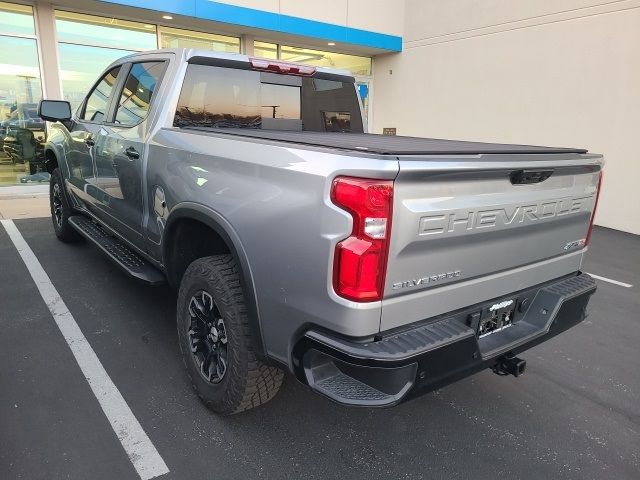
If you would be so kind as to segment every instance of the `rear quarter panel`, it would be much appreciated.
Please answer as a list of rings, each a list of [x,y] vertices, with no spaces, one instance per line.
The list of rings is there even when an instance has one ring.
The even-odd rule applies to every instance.
[[[349,175],[393,179],[399,170],[396,159],[384,160],[366,156],[356,156],[328,151],[299,149],[220,134],[165,128],[156,133],[150,144],[147,169],[149,217],[148,222],[149,239],[153,249],[161,251],[164,226],[173,209],[185,202],[197,203],[212,209],[232,227],[247,257],[254,285],[263,338],[268,354],[288,364],[292,338],[306,325],[318,325],[348,336],[375,335],[379,330],[381,302],[357,303],[337,297],[330,281],[335,244],[351,232],[351,217],[330,202],[329,193],[333,178],[338,175]],[[158,187],[164,192],[168,215],[160,215],[154,208],[154,200]]]

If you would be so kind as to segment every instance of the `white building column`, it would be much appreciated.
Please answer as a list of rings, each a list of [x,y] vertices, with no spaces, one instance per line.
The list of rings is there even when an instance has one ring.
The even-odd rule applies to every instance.
[[[248,56],[254,56],[254,37],[251,35],[241,35],[241,53]]]
[[[40,67],[43,89],[43,98],[48,99],[62,99],[62,92],[58,53],[57,42],[57,38],[53,6],[47,2],[39,2],[34,4],[34,11]]]

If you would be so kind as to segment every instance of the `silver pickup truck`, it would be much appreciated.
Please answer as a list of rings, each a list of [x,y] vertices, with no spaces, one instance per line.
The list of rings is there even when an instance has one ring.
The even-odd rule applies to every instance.
[[[603,157],[581,149],[481,143],[368,134],[353,77],[344,72],[242,56],[194,50],[164,50],[128,56],[108,66],[74,114],[67,102],[44,100],[38,114],[51,123],[45,153],[47,170],[51,173],[50,196],[54,231],[62,242],[86,238],[131,276],[150,284],[168,283],[177,289],[177,329],[186,369],[200,398],[214,411],[226,415],[265,403],[277,393],[286,369],[316,392],[345,405],[391,406],[484,369],[519,377],[526,365],[517,354],[581,322],[596,283],[579,269],[588,244],[602,176]]]

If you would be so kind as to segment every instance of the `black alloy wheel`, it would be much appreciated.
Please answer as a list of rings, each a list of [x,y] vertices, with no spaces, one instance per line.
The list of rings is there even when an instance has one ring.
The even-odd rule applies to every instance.
[[[55,233],[58,239],[64,242],[75,242],[83,239],[80,235],[72,226],[68,221],[71,216],[75,214],[65,191],[64,181],[61,174],[60,169],[56,168],[51,172],[49,194],[51,217]]]
[[[228,351],[228,340],[224,320],[211,295],[204,291],[199,291],[189,300],[189,312],[191,319],[187,332],[193,359],[201,374],[209,382],[215,384],[220,382],[224,377],[227,370],[229,352]]]
[[[54,220],[59,228],[62,228],[63,218],[63,208],[62,195],[61,188],[59,183],[54,183],[52,189],[52,207],[54,218]]]

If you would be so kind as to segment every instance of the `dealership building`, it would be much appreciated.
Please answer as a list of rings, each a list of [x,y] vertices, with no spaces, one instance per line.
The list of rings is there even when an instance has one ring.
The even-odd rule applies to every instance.
[[[162,48],[198,48],[348,70],[355,79],[371,132],[484,141],[582,147],[605,155],[607,167],[596,223],[640,235],[640,194],[636,182],[640,175],[640,154],[635,144],[640,132],[640,0],[601,2],[594,0],[481,0],[227,0],[62,0],[0,2],[0,187],[45,182],[37,165],[38,147],[46,137],[45,126],[34,113],[39,99],[66,99],[76,108],[100,73],[110,62],[131,53]]]

